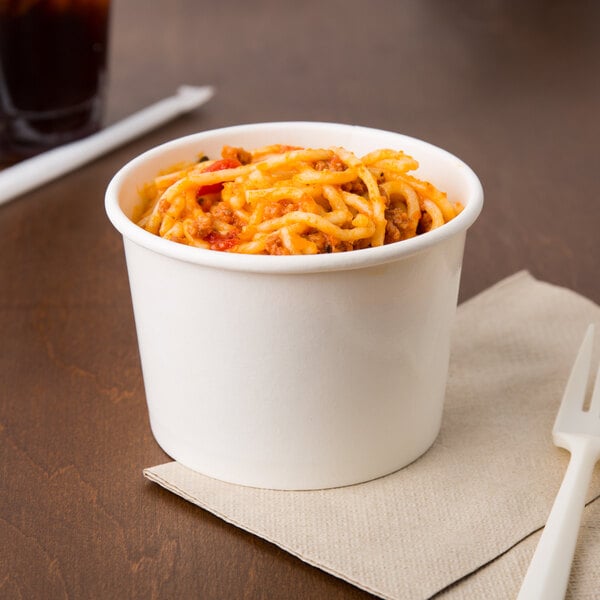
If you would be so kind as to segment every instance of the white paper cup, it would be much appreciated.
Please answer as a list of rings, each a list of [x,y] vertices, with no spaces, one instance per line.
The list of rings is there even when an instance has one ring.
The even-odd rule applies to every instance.
[[[317,489],[354,484],[388,474],[414,461],[430,447],[439,432],[447,376],[450,328],[455,313],[466,230],[478,216],[484,199],[480,182],[469,167],[453,155],[428,143],[394,133],[348,125],[298,122],[246,125],[199,133],[160,146],[131,161],[116,174],[106,192],[106,210],[111,221],[123,235],[151,427],[158,444],[177,462],[206,475],[236,484],[278,489]],[[344,253],[306,256],[253,256],[199,249],[171,242],[146,232],[129,219],[139,201],[138,190],[164,168],[202,153],[218,158],[223,144],[252,148],[276,143],[310,147],[342,146],[360,155],[379,148],[399,148],[420,161],[418,176],[430,181],[466,207],[456,218],[439,229],[396,244]]]

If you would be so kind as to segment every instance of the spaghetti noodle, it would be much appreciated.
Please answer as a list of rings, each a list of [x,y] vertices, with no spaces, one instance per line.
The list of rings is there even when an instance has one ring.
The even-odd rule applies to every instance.
[[[456,216],[462,207],[448,200],[447,195],[431,184],[408,174],[419,166],[414,159],[399,150],[380,149],[360,157],[343,148],[312,149],[278,145],[252,150],[223,146],[221,159],[211,160],[204,156],[194,163],[180,164],[159,175],[142,189],[143,208],[136,222],[147,231],[173,241],[197,247],[230,252],[279,255],[338,252],[377,246],[404,240],[441,226]]]

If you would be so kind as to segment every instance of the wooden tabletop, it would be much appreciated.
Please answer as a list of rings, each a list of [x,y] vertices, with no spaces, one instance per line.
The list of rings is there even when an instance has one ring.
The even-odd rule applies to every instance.
[[[143,479],[141,469],[169,460],[154,441],[149,428],[121,238],[106,219],[102,202],[106,185],[118,168],[142,151],[180,135],[231,124],[283,120],[339,121],[393,130],[427,140],[458,155],[479,174],[485,190],[484,212],[468,234],[460,299],[466,299],[520,269],[600,302],[600,2],[496,1],[377,0],[205,2],[190,0],[119,0],[114,2],[107,121],[111,123],[173,92],[182,83],[215,85],[218,93],[209,104],[0,209],[0,591],[1,598],[50,598],[357,599],[371,596],[226,523]]]

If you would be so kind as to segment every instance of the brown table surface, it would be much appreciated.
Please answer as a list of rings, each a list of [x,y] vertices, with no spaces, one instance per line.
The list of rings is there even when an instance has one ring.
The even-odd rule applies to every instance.
[[[149,430],[121,239],[105,217],[102,195],[109,180],[122,164],[148,148],[181,135],[230,124],[282,120],[340,121],[394,130],[427,140],[460,156],[479,174],[487,196],[483,214],[469,233],[463,269],[461,299],[466,299],[519,269],[529,269],[536,277],[570,288],[600,303],[600,115],[600,3],[547,1],[386,1],[218,2],[123,0],[114,3],[108,117],[110,123],[174,92],[181,83],[216,85],[217,95],[209,104],[0,209],[0,598],[299,598],[358,599],[369,595],[216,518],[143,479],[142,468],[168,461]]]

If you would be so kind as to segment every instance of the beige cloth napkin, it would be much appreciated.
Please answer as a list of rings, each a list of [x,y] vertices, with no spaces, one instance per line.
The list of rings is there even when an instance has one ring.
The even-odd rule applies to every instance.
[[[272,542],[305,561],[370,592],[389,599],[503,599],[515,597],[539,536],[535,534],[544,524],[568,463],[568,453],[552,445],[551,430],[569,372],[588,323],[600,323],[600,307],[568,290],[537,281],[524,271],[503,281],[458,307],[453,338],[451,361],[443,425],[436,443],[423,457],[398,472],[364,484],[329,490],[301,492],[284,492],[236,486],[205,477],[172,462],[143,471],[146,477],[227,521]],[[597,598],[600,587],[600,543],[592,533],[600,527],[600,501],[587,506],[569,591],[572,598]],[[600,473],[597,468],[589,492],[590,501],[600,496]]]

